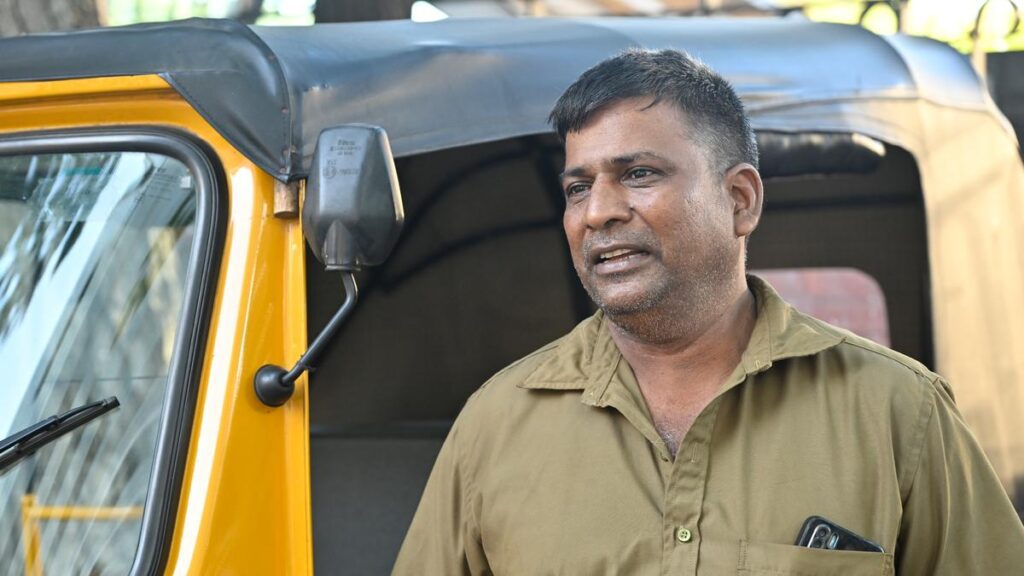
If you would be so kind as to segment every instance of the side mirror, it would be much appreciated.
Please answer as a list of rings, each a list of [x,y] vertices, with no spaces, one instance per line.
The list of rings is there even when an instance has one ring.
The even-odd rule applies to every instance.
[[[317,258],[330,270],[342,271],[346,298],[332,319],[290,370],[271,364],[263,365],[254,376],[254,389],[259,400],[268,406],[281,406],[293,395],[295,382],[313,363],[355,306],[358,294],[354,273],[367,266],[379,265],[388,257],[398,238],[404,219],[404,214],[397,176],[389,143],[385,131],[377,126],[350,124],[323,130],[319,136],[306,189],[302,220],[305,237]]]
[[[404,221],[404,213],[396,171],[386,133],[378,126],[351,124],[323,130],[318,139],[307,184],[302,216],[306,239],[317,258],[330,270],[357,271],[364,267],[378,265],[386,259],[395,245]]]

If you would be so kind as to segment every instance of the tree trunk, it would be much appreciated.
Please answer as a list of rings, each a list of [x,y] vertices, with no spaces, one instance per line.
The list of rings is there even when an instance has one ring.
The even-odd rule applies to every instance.
[[[98,27],[100,23],[96,0],[0,0],[0,36],[14,36],[37,32],[56,31]]]
[[[345,22],[402,19],[409,19],[411,15],[411,7],[414,0],[318,0],[314,9],[315,22]]]

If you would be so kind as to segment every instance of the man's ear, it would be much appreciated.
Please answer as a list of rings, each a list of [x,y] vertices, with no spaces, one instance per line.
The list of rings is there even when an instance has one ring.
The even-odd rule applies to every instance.
[[[733,207],[734,231],[737,237],[748,237],[758,225],[761,216],[763,203],[763,184],[757,169],[747,163],[741,163],[732,167],[724,174],[723,181],[729,194]]]

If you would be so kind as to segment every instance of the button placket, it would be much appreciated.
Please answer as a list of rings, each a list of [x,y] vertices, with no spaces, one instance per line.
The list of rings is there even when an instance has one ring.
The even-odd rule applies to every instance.
[[[706,485],[709,446],[720,400],[719,396],[712,401],[698,417],[684,439],[676,455],[671,478],[666,488],[665,509],[665,523],[671,526],[671,539],[663,567],[663,574],[696,574],[697,558],[699,552],[700,536],[698,529],[701,516]]]

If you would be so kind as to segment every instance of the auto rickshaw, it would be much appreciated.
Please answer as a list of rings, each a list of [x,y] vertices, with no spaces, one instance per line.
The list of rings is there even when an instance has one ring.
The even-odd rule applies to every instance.
[[[1024,495],[1024,174],[1016,138],[964,57],[936,41],[788,19],[529,19],[359,23],[295,28],[250,27],[229,21],[199,20],[0,40],[0,365],[9,371],[0,384],[0,558],[8,574],[377,574],[389,571],[440,444],[465,398],[495,370],[568,330],[593,310],[573,271],[561,229],[561,148],[545,119],[557,97],[585,68],[630,46],[683,48],[725,74],[743,97],[759,137],[767,212],[749,247],[749,261],[794,301],[838,323],[874,318],[864,331],[948,376],[963,413],[1020,510]]]

